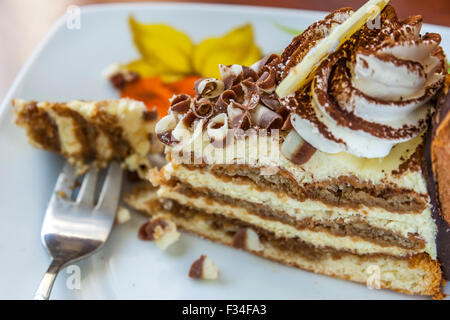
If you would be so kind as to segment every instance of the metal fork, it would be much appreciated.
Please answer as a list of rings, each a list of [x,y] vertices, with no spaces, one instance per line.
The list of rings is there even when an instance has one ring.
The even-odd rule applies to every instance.
[[[34,299],[43,300],[48,299],[58,272],[67,264],[89,256],[102,247],[109,235],[114,222],[120,194],[123,175],[119,163],[110,163],[100,195],[96,204],[94,203],[98,174],[97,169],[91,169],[84,177],[76,200],[72,202],[71,197],[77,176],[73,167],[66,163],[57,180],[56,186],[46,211],[41,232],[41,241],[48,251],[52,259],[51,263],[39,286]]]

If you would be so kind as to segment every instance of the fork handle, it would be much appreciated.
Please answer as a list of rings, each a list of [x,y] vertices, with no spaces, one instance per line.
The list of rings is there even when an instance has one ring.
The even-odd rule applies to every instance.
[[[52,260],[52,261],[48,269],[40,283],[39,287],[35,294],[34,299],[35,300],[48,300],[55,280],[58,273],[64,264],[62,261],[58,260]]]

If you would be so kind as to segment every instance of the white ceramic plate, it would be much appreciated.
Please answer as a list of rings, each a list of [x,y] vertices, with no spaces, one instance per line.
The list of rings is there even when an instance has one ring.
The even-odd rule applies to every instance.
[[[292,36],[276,27],[275,22],[297,29],[302,29],[323,16],[321,12],[238,6],[187,4],[122,4],[82,7],[81,29],[67,29],[65,17],[61,18],[22,69],[0,108],[0,240],[0,299],[30,299],[49,263],[49,257],[39,241],[41,221],[63,159],[55,155],[31,148],[27,143],[24,132],[12,124],[10,100],[14,97],[39,100],[103,99],[117,97],[117,93],[100,74],[110,63],[130,61],[138,56],[131,39],[127,19],[130,13],[134,13],[138,20],[148,22],[164,22],[188,33],[195,42],[208,36],[219,35],[240,24],[251,22],[255,28],[256,40],[265,53],[280,51],[288,44]],[[136,213],[131,222],[116,227],[104,249],[95,255],[77,264],[81,273],[81,289],[73,288],[73,269],[63,270],[56,281],[52,298],[63,299],[99,299],[110,298],[133,299],[401,299],[407,296],[383,290],[368,290],[365,286],[310,273],[271,262],[240,251],[183,234],[181,240],[166,252],[162,252],[150,243],[137,240],[137,229],[145,219]],[[191,263],[203,253],[211,257],[221,269],[220,281],[213,282],[192,281],[187,275]],[[422,30],[438,32],[443,36],[443,48],[450,53],[450,28],[426,25]]]

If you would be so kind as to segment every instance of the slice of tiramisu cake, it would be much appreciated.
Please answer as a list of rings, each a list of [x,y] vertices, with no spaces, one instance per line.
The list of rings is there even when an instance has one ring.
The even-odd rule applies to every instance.
[[[441,299],[444,274],[450,275],[449,209],[448,172],[449,160],[449,127],[442,108],[448,86],[445,81],[447,68],[438,33],[420,35],[421,17],[416,15],[400,22],[391,6],[383,7],[386,1],[369,1],[383,11],[373,22],[365,15],[347,8],[338,10],[313,24],[291,42],[281,55],[271,55],[249,67],[237,65],[220,66],[222,79],[200,79],[196,84],[196,98],[180,95],[173,97],[169,114],[156,124],[156,133],[164,144],[169,163],[159,171],[152,170],[149,179],[160,189],[140,188],[126,198],[130,205],[149,214],[169,214],[179,227],[208,239],[246,250],[269,259],[314,272],[411,294],[428,295]],[[436,187],[431,165],[432,159],[439,183]],[[439,114],[440,120],[431,122],[433,114]],[[436,188],[441,192],[440,211]]]
[[[136,172],[143,177],[151,166],[146,156],[150,153],[162,152],[162,145],[153,133],[158,118],[156,110],[148,111],[145,105],[141,102],[129,99],[125,99],[98,101],[73,101],[65,103],[26,101],[16,98],[12,102],[15,123],[25,129],[30,142],[35,147],[60,153],[67,158],[70,163],[76,167],[79,174],[85,173],[91,163],[100,168],[106,166],[110,160],[117,160],[122,161],[125,168]]]

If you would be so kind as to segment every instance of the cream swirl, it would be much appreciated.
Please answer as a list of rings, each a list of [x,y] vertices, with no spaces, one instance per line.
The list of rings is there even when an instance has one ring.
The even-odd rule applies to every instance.
[[[369,30],[366,26],[345,45],[332,55],[319,66],[310,87],[302,89],[309,92],[298,92],[295,98],[291,97],[283,101],[292,107],[294,102],[296,111],[291,117],[293,127],[306,141],[319,150],[330,153],[345,151],[360,157],[373,158],[386,156],[395,144],[412,139],[423,131],[426,127],[427,118],[433,110],[433,104],[429,101],[442,87],[446,71],[444,65],[442,50],[439,46],[440,36],[436,34],[428,34],[420,37],[421,20],[419,16],[412,17],[403,22],[398,21],[392,7],[387,7],[381,14],[382,25],[379,31]]]

